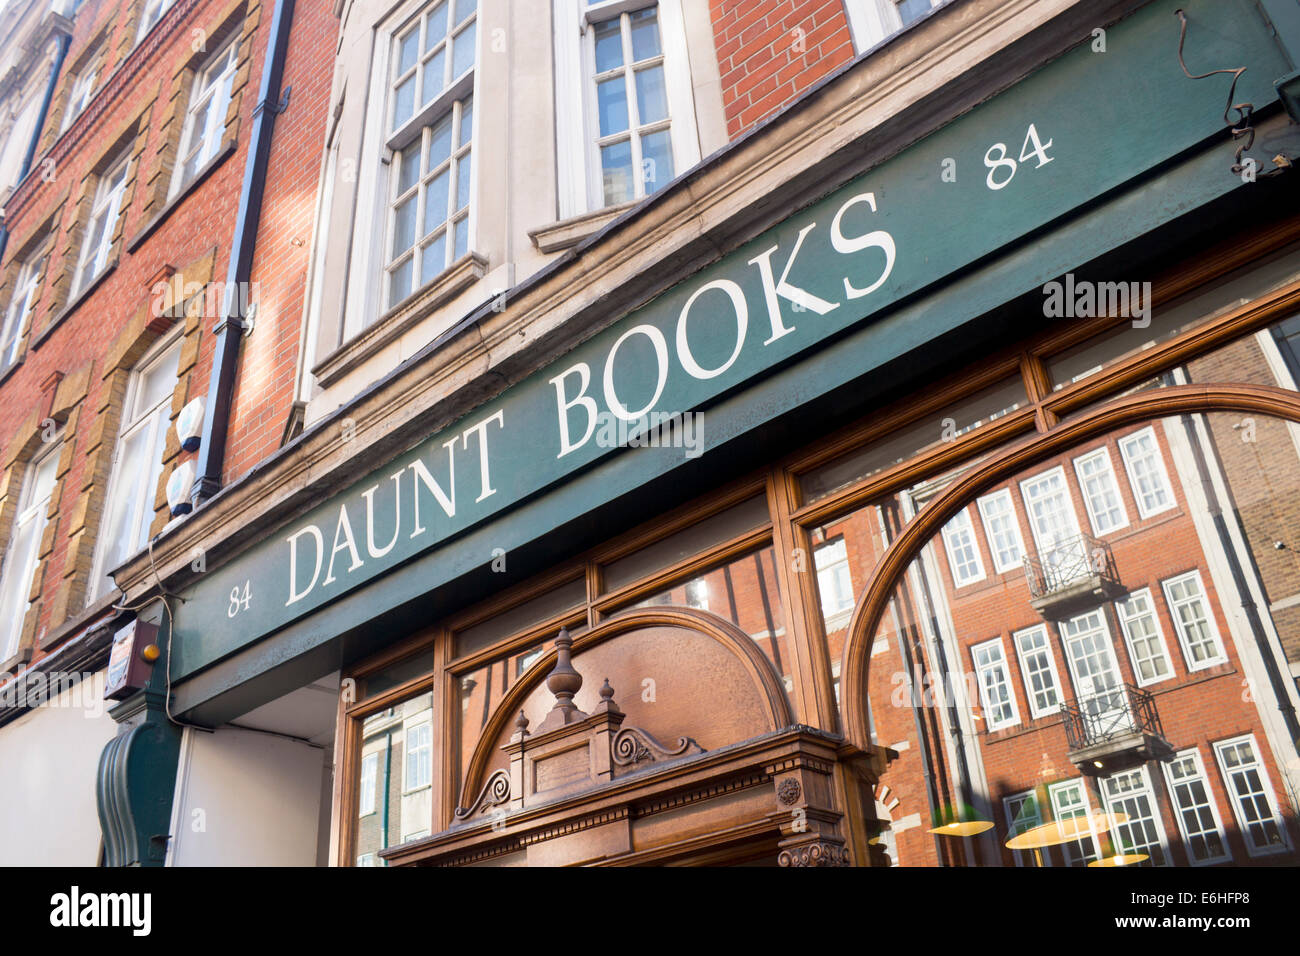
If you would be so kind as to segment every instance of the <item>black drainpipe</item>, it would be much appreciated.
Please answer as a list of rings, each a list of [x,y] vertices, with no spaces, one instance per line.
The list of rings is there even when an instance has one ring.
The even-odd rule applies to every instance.
[[[203,432],[196,465],[196,481],[190,496],[196,505],[214,495],[220,488],[232,392],[236,373],[239,348],[246,327],[241,305],[250,301],[247,284],[250,277],[275,117],[285,107],[280,101],[280,88],[295,0],[277,0],[273,14],[267,59],[260,83],[258,104],[255,109],[220,316],[214,328],[217,339],[207,397]]]
[[[70,45],[70,35],[62,34],[57,38],[57,50],[47,82],[41,106],[18,177],[18,184],[22,183],[29,174],[48,114],[60,73]],[[7,225],[0,225],[0,262],[2,262],[9,234]]]

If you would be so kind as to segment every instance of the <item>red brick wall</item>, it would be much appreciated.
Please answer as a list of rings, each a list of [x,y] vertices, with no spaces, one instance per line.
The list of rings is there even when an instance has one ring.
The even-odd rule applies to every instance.
[[[732,139],[783,108],[820,79],[851,60],[855,56],[842,0],[709,0],[728,134]]]

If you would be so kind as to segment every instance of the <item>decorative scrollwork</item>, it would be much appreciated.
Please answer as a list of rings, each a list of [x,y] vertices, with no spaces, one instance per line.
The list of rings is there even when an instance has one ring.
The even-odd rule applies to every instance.
[[[816,842],[782,850],[777,858],[780,867],[845,867],[850,865],[849,852],[845,845],[821,842]]]
[[[698,753],[704,751],[692,738],[683,736],[679,737],[674,747],[668,748],[661,744],[649,733],[636,727],[624,727],[614,738],[611,746],[613,762],[619,766],[633,766],[643,761],[682,756],[694,747]]]
[[[801,787],[798,781],[793,778],[787,778],[781,782],[777,789],[777,794],[782,803],[789,805],[794,804],[799,798],[801,794]]]
[[[510,779],[508,771],[504,769],[498,769],[489,778],[473,803],[468,807],[456,809],[454,814],[457,819],[462,820],[469,818],[477,811],[484,811],[508,802],[511,795]]]

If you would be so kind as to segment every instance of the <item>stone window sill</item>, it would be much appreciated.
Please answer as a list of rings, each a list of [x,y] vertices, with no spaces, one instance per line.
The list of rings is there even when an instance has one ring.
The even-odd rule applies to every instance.
[[[484,276],[488,262],[485,257],[471,251],[449,269],[326,357],[311,370],[321,387],[329,387],[407,331],[415,326],[462,291]]]
[[[71,313],[75,311],[117,268],[118,260],[114,260],[106,265],[90,284],[76,295],[31,341],[30,349],[34,351],[40,348],[49,337]]]
[[[584,239],[598,232],[623,213],[639,204],[639,199],[579,215],[532,230],[528,234],[539,251],[546,253],[558,252],[576,245]]]
[[[132,253],[168,218],[171,213],[221,165],[237,150],[237,142],[231,141],[224,144],[218,151],[195,175],[192,179],[167,200],[163,206],[126,244],[127,252]]]
[[[82,613],[71,618],[50,631],[40,640],[39,647],[44,652],[51,650],[92,625],[96,625],[123,595],[118,589],[112,588],[108,593],[84,609]]]

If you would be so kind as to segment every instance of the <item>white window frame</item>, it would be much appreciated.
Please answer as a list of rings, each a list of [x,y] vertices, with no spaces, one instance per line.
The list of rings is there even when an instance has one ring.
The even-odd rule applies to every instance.
[[[470,97],[477,115],[484,39],[479,9],[475,15],[475,65],[424,105],[416,104],[413,115],[394,131],[391,125],[398,38],[408,31],[414,20],[436,5],[428,0],[412,0],[398,7],[375,28],[375,52],[371,62],[360,163],[362,188],[358,192],[354,230],[357,236],[371,240],[355,242],[349,268],[342,340],[347,342],[375,323],[399,303],[389,303],[388,281],[393,228],[392,190],[395,185],[397,151],[453,110],[456,103]],[[474,116],[471,169],[472,190],[469,203],[468,251],[474,253],[477,247],[480,175],[479,171],[481,116]],[[407,302],[422,285],[416,273],[412,279],[412,293],[401,301]],[[417,236],[416,245],[425,237]]]
[[[1120,438],[1118,443],[1132,493],[1140,518],[1145,520],[1177,507],[1177,502],[1157,436],[1153,427],[1148,426],[1135,432]],[[1130,448],[1144,438],[1149,438],[1151,443],[1150,459],[1153,463],[1153,473],[1159,477],[1167,501],[1164,505],[1148,508],[1145,503],[1134,468],[1136,457]]]
[[[99,70],[97,63],[97,53],[87,61],[86,67],[76,77],[71,90],[61,123],[60,132],[66,131],[81,114],[93,99],[97,89]]]
[[[1015,648],[1022,676],[1031,717],[1035,719],[1060,712],[1063,699],[1063,691],[1053,652],[1053,641],[1045,623],[1012,632],[1012,641]],[[1030,669],[1028,657],[1040,653],[1044,655],[1047,666],[1045,671],[1050,677],[1052,690],[1056,699],[1056,704],[1041,708],[1036,701],[1037,693],[1033,680],[1034,673]],[[1021,638],[1036,634],[1042,638],[1042,646],[1031,648],[1027,653],[1021,644]]]
[[[1175,754],[1172,761],[1162,763],[1169,798],[1190,865],[1195,866],[1205,866],[1232,861],[1232,852],[1219,808],[1198,748],[1194,747]],[[1208,807],[1223,851],[1220,855],[1197,860],[1192,851],[1193,838],[1185,822],[1184,811],[1197,809],[1201,804],[1186,808],[1180,802],[1177,788],[1183,784],[1199,783],[1205,795],[1204,806]],[[1175,778],[1173,772],[1174,763],[1191,760],[1194,773],[1180,778]],[[1201,830],[1195,835],[1200,836],[1211,831]]]
[[[1115,804],[1127,799],[1142,797],[1146,799],[1149,815],[1157,836],[1156,843],[1146,843],[1141,846],[1125,847],[1120,836],[1121,832],[1131,831],[1136,822],[1131,814],[1126,822],[1113,824],[1110,830],[1112,846],[1117,854],[1133,851],[1139,853],[1148,852],[1149,859],[1143,862],[1155,866],[1166,867],[1172,864],[1168,838],[1162,817],[1161,808],[1146,766],[1140,766],[1101,778],[1099,782],[1103,804],[1108,815],[1115,813]],[[1112,796],[1109,792],[1109,783],[1122,777],[1133,777],[1140,781],[1139,786],[1123,794]],[[1148,851],[1156,846],[1160,847],[1161,859],[1156,861]]]
[[[1005,796],[1002,800],[1005,820],[1007,825],[1008,840],[1043,823],[1042,810],[1036,790],[1031,789]],[[1036,866],[1034,852],[1025,850],[1013,851],[1013,857],[1016,867]],[[1034,812],[1023,817],[1019,827],[1016,822],[1020,812],[1019,808],[1024,806],[1028,801],[1032,801]]]
[[[1188,672],[1194,672],[1224,663],[1228,660],[1226,650],[1204,582],[1198,568],[1186,573],[1168,578],[1160,582]],[[1180,606],[1199,599],[1209,631],[1217,652],[1214,656],[1200,662],[1194,660],[1179,614]],[[1171,586],[1194,580],[1199,593],[1198,597],[1175,600],[1170,592]]]
[[[43,237],[38,243],[36,250],[23,261],[16,276],[12,294],[6,308],[0,336],[0,372],[6,371],[15,364],[18,358],[24,333],[34,309],[36,294],[41,285],[44,273],[49,257],[43,248],[46,241]]]
[[[1091,803],[1092,795],[1083,778],[1078,777],[1048,785],[1048,793],[1054,820],[1061,821],[1081,816],[1095,817],[1100,813]],[[1105,831],[1105,827],[1098,827],[1093,819],[1090,834],[1060,845],[1064,863],[1068,866],[1076,866],[1072,861],[1076,854],[1081,866],[1100,858],[1100,838]],[[1080,803],[1075,807],[1062,808],[1061,796],[1073,793]],[[1084,841],[1091,841],[1091,851],[1085,848]]]
[[[1171,679],[1175,676],[1163,628],[1151,588],[1143,588],[1131,592],[1124,600],[1115,602],[1116,616],[1119,621],[1136,684],[1142,687],[1148,686]],[[1139,616],[1148,616],[1153,623],[1154,633],[1151,639],[1156,642],[1165,665],[1165,673],[1151,678],[1143,678],[1139,664],[1142,659],[1135,649],[1132,625]],[[1144,600],[1147,606],[1145,612],[1130,614],[1126,607],[1129,601]]]
[[[1254,734],[1246,734],[1213,743],[1216,760],[1245,846],[1249,855],[1255,857],[1286,853],[1291,850],[1291,838],[1284,818],[1280,812],[1267,768],[1260,756],[1259,746]],[[1281,844],[1270,844],[1262,848],[1255,846],[1249,835],[1249,826],[1242,811],[1238,794],[1231,775],[1234,771],[1226,767],[1223,758],[1223,750],[1243,743],[1250,745],[1254,763],[1245,769],[1256,769],[1262,789],[1262,795],[1272,815],[1272,819],[1282,839]]]
[[[1121,530],[1129,526],[1127,511],[1110,455],[1107,447],[1103,446],[1099,448],[1074,458],[1073,463],[1080,489],[1093,533],[1099,537]],[[1114,524],[1103,528],[1099,520],[1100,514],[1096,509],[1093,497],[1089,492],[1087,482],[1089,478],[1098,478],[1103,476],[1107,478],[1118,509],[1118,521]],[[1092,475],[1085,475],[1084,468],[1088,463],[1099,460],[1104,463],[1102,470]]]
[[[122,202],[124,195],[130,154],[128,150],[122,152],[106,169],[98,179],[90,215],[87,220],[71,293],[72,298],[79,295],[99,277],[107,266],[117,222],[122,213]],[[97,230],[96,223],[102,221],[103,225],[99,235],[99,246],[92,250],[92,241]]]
[[[962,587],[983,581],[986,577],[979,544],[969,507],[963,509],[951,518],[942,528],[942,534],[946,556],[955,587]],[[968,547],[972,556],[973,571],[968,574],[964,572],[968,565],[955,559],[954,538],[964,533],[968,540],[959,547]]]
[[[1078,539],[1082,534],[1077,518],[1069,484],[1065,470],[1062,466],[1057,466],[1021,480],[1020,485],[1022,501],[1037,553],[1040,559],[1046,560],[1053,554],[1062,550],[1061,545],[1065,542]],[[1044,539],[1034,515],[1033,504],[1037,499],[1032,497],[1028,489],[1054,476],[1059,478],[1065,506],[1063,513],[1067,520],[1067,533],[1061,536],[1059,540],[1049,542]]]
[[[1011,491],[1007,487],[977,499],[977,503],[995,570],[1000,574],[1023,566],[1025,550],[1024,540]],[[1014,560],[1003,560],[1001,547],[998,542],[998,532],[992,523],[1002,517],[1010,520],[1009,532],[1014,536],[1014,545],[1017,555]],[[1002,502],[1006,503],[1004,511],[993,511]]]
[[[225,129],[226,118],[231,100],[231,91],[238,61],[239,37],[237,33],[225,41],[217,52],[208,59],[195,75],[168,194],[169,198],[178,194],[219,152]],[[196,114],[205,108],[203,130],[197,130]],[[194,165],[193,173],[187,178],[185,172],[195,154],[201,158]]]
[[[360,775],[358,797],[358,816],[363,817],[376,812],[377,807],[378,762],[379,751],[373,751],[362,755],[360,766]]]
[[[1012,676],[1001,637],[973,645],[970,649],[972,664],[976,677],[987,730],[994,731],[1018,725],[1020,718]],[[995,705],[990,702],[988,689],[985,680],[985,673],[1000,669],[1002,683],[1005,689],[1011,714],[1009,718],[999,720],[995,719]],[[981,664],[980,653],[996,647],[997,658]]]
[[[177,0],[144,0],[136,41],[137,45],[166,14]]]
[[[701,155],[682,0],[607,0],[589,5],[583,0],[552,0],[555,26],[557,155],[561,220],[608,208],[604,203],[596,115],[594,23],[657,6],[669,115],[668,119],[675,177],[699,163]],[[634,202],[645,197],[644,184],[637,174],[638,143],[633,156]],[[629,127],[634,128],[629,102]]]
[[[855,599],[851,570],[848,559],[846,539],[842,535],[831,539],[814,548],[813,555],[817,576],[820,604],[826,633],[832,633],[845,623],[853,610]]]
[[[407,724],[404,729],[403,738],[403,796],[414,793],[431,786],[433,774],[432,755],[432,727],[430,718],[427,717]],[[427,780],[411,783],[412,754],[422,750],[428,753],[429,776]],[[412,747],[412,739],[416,731],[428,732],[428,741],[416,747]]]
[[[904,29],[897,0],[845,0],[844,6],[855,51],[859,54]],[[944,0],[929,0],[931,8],[939,6]]]
[[[108,575],[112,568],[107,566],[109,548],[112,543],[107,536],[108,522],[120,497],[124,495],[135,495],[125,527],[132,529],[141,527],[146,513],[152,511],[158,479],[162,469],[161,451],[167,430],[171,427],[169,411],[174,397],[171,392],[146,408],[137,408],[142,379],[169,360],[178,363],[182,337],[179,332],[168,337],[149,351],[131,371],[124,401],[120,427],[114,445],[108,489],[103,509],[87,595],[87,605],[110,591]],[[144,448],[149,452],[158,451],[157,459],[145,463],[149,479],[144,487],[125,487],[120,458],[126,442],[141,430],[148,430]],[[133,546],[129,554],[136,554],[148,541]]]
[[[37,486],[43,469],[56,469],[62,446],[61,436],[32,458],[23,471],[23,482],[0,570],[0,598],[10,590],[11,574],[17,574],[22,586],[15,592],[22,604],[22,609],[0,607],[0,662],[12,658],[19,650],[25,617],[32,604],[27,599],[39,561],[40,544],[48,521],[49,504],[58,481],[57,473],[51,475],[49,491],[37,496]],[[30,536],[26,538],[26,554],[15,555],[14,546],[22,528],[31,525]]]

